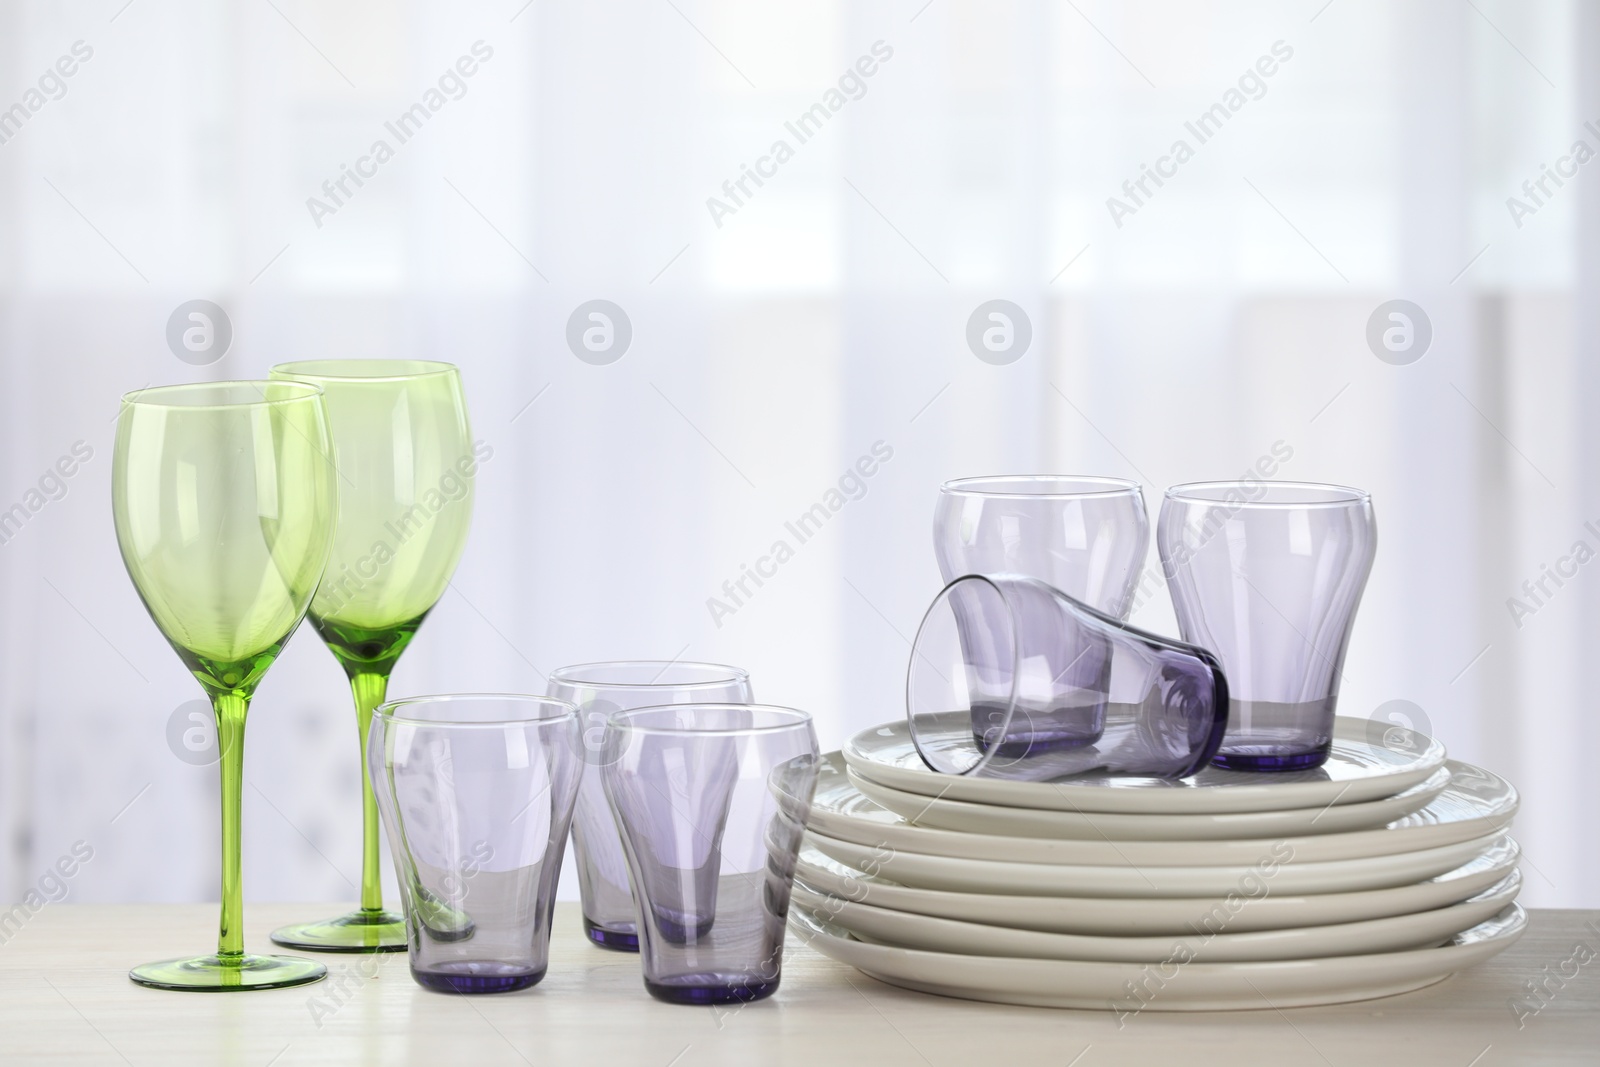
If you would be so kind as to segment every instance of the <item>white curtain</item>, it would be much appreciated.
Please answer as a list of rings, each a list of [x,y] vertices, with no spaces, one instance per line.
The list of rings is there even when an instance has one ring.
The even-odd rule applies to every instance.
[[[199,692],[148,619],[119,561],[109,514],[112,425],[120,392],[147,384],[259,376],[280,359],[341,355],[447,358],[463,366],[476,435],[495,450],[479,476],[474,534],[457,578],[397,670],[392,692],[544,689],[544,673],[568,661],[679,656],[748,666],[760,699],[810,709],[826,746],[901,713],[906,644],[937,585],[928,530],[937,483],[958,475],[1035,471],[1139,477],[1153,515],[1168,484],[1238,475],[1277,448],[1291,452],[1277,476],[1353,483],[1373,490],[1382,541],[1348,658],[1341,711],[1363,717],[1401,699],[1462,759],[1483,763],[1520,787],[1530,903],[1598,906],[1588,671],[1600,634],[1600,571],[1585,565],[1531,602],[1525,590],[1600,525],[1596,285],[1600,219],[1593,167],[1525,193],[1581,139],[1599,150],[1598,19],[1574,4],[1337,1],[1282,4],[959,2],[744,4],[706,0],[429,4],[111,0],[0,5],[0,413],[0,511],[21,502],[28,517],[0,546],[0,895],[17,899],[80,839],[94,850],[71,884],[72,900],[213,900],[217,860],[215,768],[187,765],[168,746],[168,720]],[[263,684],[249,721],[244,879],[250,899],[351,900],[360,840],[355,729],[341,673],[304,629]],[[193,298],[217,302],[232,323],[231,349],[206,367],[180,361],[167,345],[168,316]],[[1369,315],[1392,298],[1416,302],[1432,324],[1429,351],[1409,366],[1380,362],[1365,340]],[[567,347],[568,316],[598,298],[625,310],[633,338],[619,361],[594,366]],[[1025,355],[998,366],[967,345],[968,318],[991,299],[1020,306],[1032,332]],[[803,545],[785,530],[875,449],[892,453]],[[785,538],[794,550],[762,584],[727,593]],[[1164,592],[1139,608],[1136,623],[1173,630]],[[79,442],[93,454],[57,486],[46,473]],[[429,117],[403,139],[387,128],[420,102]]]

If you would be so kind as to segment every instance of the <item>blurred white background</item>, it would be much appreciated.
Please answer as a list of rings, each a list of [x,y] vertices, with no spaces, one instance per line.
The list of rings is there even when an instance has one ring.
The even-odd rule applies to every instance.
[[[316,4],[309,0],[6,2],[1,12],[0,119],[0,511],[21,502],[29,517],[0,547],[0,896],[16,900],[79,838],[95,849],[70,889],[77,901],[202,901],[217,898],[217,772],[173,755],[168,719],[200,692],[148,619],[120,563],[109,513],[112,425],[120,392],[153,383],[261,376],[274,361],[337,355],[442,358],[462,365],[476,434],[495,450],[479,476],[475,530],[455,582],[401,663],[390,691],[543,690],[547,671],[571,661],[640,657],[712,659],[749,667],[758,698],[811,710],[825,746],[901,713],[906,642],[938,585],[929,536],[936,485],[953,476],[1006,472],[1101,473],[1140,479],[1153,515],[1168,484],[1239,475],[1280,442],[1293,451],[1278,477],[1343,482],[1372,490],[1382,537],[1347,663],[1341,711],[1360,717],[1408,700],[1458,757],[1487,764],[1520,787],[1530,904],[1600,906],[1593,779],[1600,748],[1588,676],[1600,639],[1600,567],[1583,567],[1532,602],[1522,588],[1582,542],[1600,549],[1600,361],[1600,163],[1523,192],[1582,141],[1600,150],[1600,44],[1600,15],[1571,3],[1345,1],[1241,4],[1038,2],[749,3],[709,0]],[[247,899],[352,900],[360,863],[356,736],[342,673],[307,627],[265,681],[251,715],[244,811]],[[707,605],[880,440],[893,458],[747,602],[716,620]],[[593,298],[616,302],[633,326],[630,347],[609,366],[580,361],[564,339],[571,312]],[[193,298],[225,308],[232,346],[210,366],[181,362],[165,340],[168,315]],[[969,315],[994,298],[1015,302],[1032,323],[1029,348],[1003,366],[978,359],[965,340]],[[1405,366],[1379,360],[1366,340],[1369,316],[1390,299],[1415,301],[1431,324],[1431,345]],[[492,52],[403,145],[386,129],[480,41]],[[1195,154],[1118,220],[1106,203],[1182,138]],[[788,128],[876,48],[881,60],[803,144]],[[307,205],[382,138],[395,153],[327,214]],[[726,215],[706,204],[783,139],[794,152]],[[40,477],[80,441],[93,452],[61,492]],[[1243,102],[1203,145],[1184,125],[1229,98]],[[1175,629],[1164,592],[1139,608],[1137,624]],[[1239,80],[1277,50],[1271,77]]]

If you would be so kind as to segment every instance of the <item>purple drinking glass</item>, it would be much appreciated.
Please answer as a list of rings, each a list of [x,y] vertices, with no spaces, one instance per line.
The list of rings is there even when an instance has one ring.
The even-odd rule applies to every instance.
[[[809,715],[792,709],[750,704],[688,704],[616,712],[610,717],[601,777],[621,835],[635,893],[640,951],[645,987],[655,998],[674,1003],[703,1005],[754,1001],[769,996],[778,988],[790,891],[804,818],[819,773],[818,746]]]
[[[1149,543],[1149,524],[1140,486],[1129,480],[1099,477],[1041,475],[970,477],[945,482],[940,489],[933,530],[935,556],[945,583],[972,574],[1012,574],[1038,579],[1098,611],[1122,620],[1128,615]],[[1050,729],[1050,743],[1058,748],[1096,744],[1104,727],[1105,700],[1089,700],[1071,711],[1058,707]],[[1071,658],[1075,684],[1083,694],[1097,688],[1121,695],[1138,680],[1104,675],[1110,661],[1096,650],[1088,650],[1083,658]],[[985,615],[987,600],[955,598],[953,608],[976,613],[964,622],[963,631],[978,638],[1004,625],[1004,619]]]
[[[606,721],[613,712],[640,707],[687,703],[750,703],[753,698],[749,676],[740,668],[711,663],[637,660],[589,663],[559,668],[548,676],[547,695],[574,703],[580,710],[585,768],[574,815],[572,828],[585,934],[593,944],[620,951],[637,951],[635,910],[626,863],[617,828],[600,780],[599,765],[607,750],[604,741]]]
[[[1340,677],[1352,624],[1376,551],[1376,528],[1370,496],[1363,490],[1315,483],[1270,482],[1215,482],[1180,485],[1167,490],[1158,525],[1158,546],[1183,638],[1214,651],[1228,672],[1233,697],[1229,728],[1214,762],[1223,768],[1257,771],[1292,771],[1320,766],[1330,752]]]
[[[1212,759],[1228,722],[1228,683],[1216,658],[1206,650],[1139,630],[1083,604],[1040,580],[1020,575],[968,575],[946,585],[927,612],[914,641],[907,678],[907,717],[912,737],[925,763],[937,772],[1043,782],[1092,771],[1155,777],[1181,777],[1194,773]],[[1092,716],[1102,726],[1092,741],[1084,742],[1082,724]],[[1118,679],[1118,700],[1108,698],[1113,671]]]
[[[537,984],[546,972],[551,918],[569,825],[583,765],[576,707],[568,702],[535,696],[474,694],[414,698],[386,703],[375,711],[367,743],[367,761],[392,851],[406,917],[410,968],[414,980],[429,990],[458,993],[508,992]]]

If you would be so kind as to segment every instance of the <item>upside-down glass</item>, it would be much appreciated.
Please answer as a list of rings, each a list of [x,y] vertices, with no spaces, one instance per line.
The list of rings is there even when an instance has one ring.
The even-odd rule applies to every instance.
[[[1214,651],[1228,672],[1232,696],[1231,722],[1215,762],[1224,768],[1259,771],[1297,770],[1321,765],[1330,750],[1340,675],[1353,620],[1376,550],[1376,529],[1370,497],[1365,491],[1332,485],[1282,482],[1211,482],[1175,486],[1167,491],[1158,524],[1158,546],[1183,637]]]
[[[911,735],[925,763],[937,772],[1041,782],[1090,771],[1179,778],[1205,766],[1215,752],[1227,723],[1228,683],[1215,657],[1205,650],[1142,631],[1086,606],[1038,579],[1016,575],[971,575],[952,581],[935,599],[916,634],[907,675],[907,715]],[[1090,708],[1104,725],[1099,735],[1086,745],[1079,730]],[[1110,701],[1107,689],[1113,669],[1123,680],[1122,700]]]
[[[220,750],[222,818],[221,919],[217,954],[145,964],[129,974],[138,983],[165,989],[223,991],[291,986],[323,978],[323,965],[291,957],[246,954],[243,950],[240,833],[243,739],[248,707],[259,683],[303,617],[329,557],[337,500],[325,410],[319,388],[297,383],[260,381],[212,383],[136,390],[123,397],[116,433],[112,480],[115,528],[124,564],[151,617],[212,701]]]
[[[476,466],[489,455],[473,444],[459,374],[452,364],[426,361],[350,359],[285,363],[271,369],[273,378],[314,383],[324,391],[337,463],[341,508],[327,574],[310,607],[310,620],[347,675],[354,697],[359,742],[364,744],[372,710],[384,701],[392,669],[449,582],[464,547],[470,523]],[[383,907],[379,857],[378,814],[362,760],[363,852],[360,907],[342,916],[284,927],[271,933],[274,943],[302,949],[349,952],[404,950],[407,941],[402,916]]]
[[[1149,524],[1139,484],[1122,479],[1074,476],[992,476],[952,480],[941,486],[934,522],[934,553],[945,583],[970,574],[1017,574],[1038,579],[1102,613],[1120,619],[1127,617],[1148,548]],[[1071,709],[1057,708],[1051,730],[1054,745],[1095,744],[1103,728],[1104,701],[1088,701]],[[955,598],[953,608],[977,612],[962,628],[977,635],[1005,625],[1004,619],[983,614],[990,605],[985,599]],[[1108,665],[1091,651],[1072,668],[1085,690],[1098,683],[1096,671]],[[1107,676],[1104,683],[1122,695],[1137,688],[1137,679]]]
[[[567,833],[582,767],[576,708],[562,700],[520,695],[472,694],[415,698],[386,703],[374,712],[366,752],[393,854],[407,924],[411,975],[424,988],[455,993],[504,993],[536,984],[546,973],[551,920]]]
[[[786,918],[800,838],[818,774],[818,746],[809,715],[792,709],[750,704],[697,704],[614,712],[607,727],[608,760],[602,762],[602,779],[621,834],[637,897],[639,948],[646,989],[660,1000],[685,1004],[713,1004],[754,1001],[771,995],[779,985]]]
[[[598,767],[607,750],[604,745],[606,723],[612,713],[637,707],[692,703],[748,703],[753,700],[748,674],[740,668],[708,663],[645,660],[590,663],[559,668],[548,676],[547,694],[579,706],[585,763],[595,765],[585,769],[575,812],[572,833],[576,853],[585,933],[594,944],[623,951],[637,951],[636,913],[625,858],[614,818],[606,798]]]

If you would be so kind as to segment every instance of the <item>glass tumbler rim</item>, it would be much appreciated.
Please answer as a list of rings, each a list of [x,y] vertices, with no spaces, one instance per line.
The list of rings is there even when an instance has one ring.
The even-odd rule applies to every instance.
[[[808,712],[786,706],[748,702],[701,702],[697,703],[654,705],[616,711],[607,716],[607,724],[610,728],[631,733],[667,736],[746,736],[775,734],[798,729],[810,729],[814,722]],[[750,726],[730,727],[664,724],[654,725],[632,721],[669,712],[676,716],[699,710],[726,712],[731,709],[741,709],[759,713],[774,720]]]
[[[319,379],[335,382],[377,382],[410,380],[442,375],[459,373],[458,365],[444,361],[377,358],[372,359],[350,358],[333,358],[291,361],[276,364],[269,369],[269,373],[285,375],[277,380]],[[367,370],[371,373],[341,373],[341,370]]]
[[[1168,500],[1205,505],[1218,505],[1241,509],[1333,508],[1357,506],[1371,502],[1370,491],[1339,484],[1307,481],[1280,481],[1263,479],[1258,481],[1221,480],[1183,483],[1167,488],[1165,495]],[[1228,492],[1244,493],[1266,488],[1270,496],[1275,490],[1299,495],[1294,499],[1256,499],[1230,500],[1226,498]]]
[[[239,379],[143,387],[124,393],[120,399],[123,408],[142,406],[172,410],[213,411],[297,403],[316,400],[324,395],[324,390],[315,383],[281,379]],[[185,398],[202,396],[209,392],[241,395],[241,399],[224,399],[209,403]],[[271,397],[266,395],[267,388],[296,390],[295,395]],[[249,389],[253,395],[243,395]]]
[[[547,725],[568,721],[577,722],[579,708],[571,702],[555,697],[527,694],[486,692],[482,693],[455,693],[412,696],[385,702],[373,710],[373,717],[387,722],[431,728],[475,728],[500,729],[508,726]],[[473,702],[508,701],[523,705],[533,705],[550,712],[523,717],[482,720],[416,718],[396,713],[408,706]]]
[[[552,681],[575,686],[620,689],[691,689],[711,688],[737,682],[749,682],[749,671],[736,666],[705,661],[634,659],[630,660],[596,661],[567,665],[551,671],[547,677]],[[587,672],[602,668],[616,668],[621,667],[661,667],[664,673],[667,668],[678,667],[705,669],[707,676],[691,681],[656,681],[640,682],[609,680],[591,676],[581,676],[576,672]]]
[[[943,482],[940,487],[940,494],[1019,499],[1081,499],[1143,494],[1141,484],[1135,480],[1106,476],[1060,474],[1056,475],[988,475],[964,477]],[[1042,486],[1048,484],[1077,487],[1052,490],[1027,491],[1024,487],[1033,484]],[[1016,487],[1007,490],[1001,486]]]
[[[1021,575],[986,575],[973,573],[957,576],[944,585],[926,610],[911,643],[912,653],[907,669],[905,698],[908,715],[914,708],[913,680],[917,657],[916,652],[921,643],[923,632],[935,615],[946,603],[952,591],[958,586],[974,580],[987,586],[999,597],[1006,613],[1011,659],[1009,673],[1010,681],[1003,719],[999,727],[1002,737],[1009,728],[1016,709],[1021,665],[1021,644],[1018,635],[1020,625],[1015,606],[994,577],[1027,578]],[[996,750],[991,748],[969,766],[959,771],[940,771],[958,776],[976,776],[978,771],[990,763]],[[925,761],[932,765],[924,751],[915,728],[909,730],[914,746]]]

